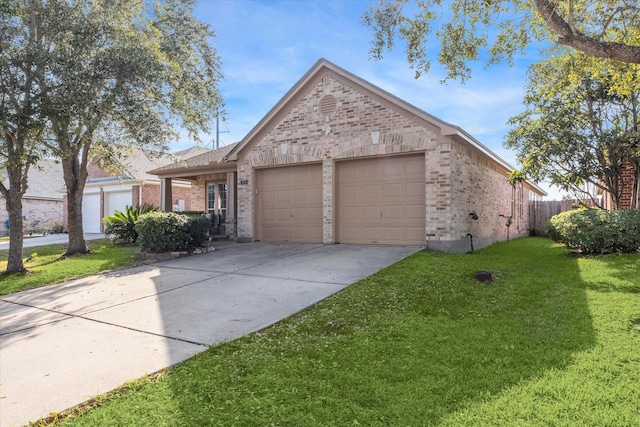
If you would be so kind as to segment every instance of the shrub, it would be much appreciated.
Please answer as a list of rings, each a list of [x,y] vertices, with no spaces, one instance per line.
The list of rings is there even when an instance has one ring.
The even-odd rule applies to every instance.
[[[578,249],[585,254],[599,254],[623,252],[632,253],[640,250],[640,209],[628,210],[608,211],[597,209],[583,209],[564,212],[551,218],[546,227],[547,234],[554,240],[563,244],[567,247]]]
[[[60,234],[64,232],[64,228],[63,227],[62,222],[58,221],[53,221],[50,226],[50,232],[53,234]]]
[[[125,206],[125,212],[123,212],[116,210],[113,215],[104,218],[103,222],[105,226],[105,234],[116,236],[115,239],[124,243],[133,243],[137,242],[138,234],[135,229],[135,225],[140,216],[155,210],[153,206],[149,204],[144,204],[133,208],[129,206]]]
[[[152,212],[141,216],[136,224],[135,228],[139,235],[138,242],[143,250],[154,252],[181,251],[190,251],[202,243],[205,239],[206,232],[209,222],[206,217],[199,216],[183,215],[171,212]]]

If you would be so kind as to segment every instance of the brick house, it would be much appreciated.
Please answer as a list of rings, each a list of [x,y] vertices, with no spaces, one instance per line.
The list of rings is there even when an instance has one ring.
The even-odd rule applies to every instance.
[[[96,162],[88,165],[88,177],[83,196],[83,228],[86,233],[100,233],[104,231],[103,218],[112,214],[115,210],[124,211],[126,206],[135,206],[147,203],[159,208],[160,202],[160,181],[157,176],[148,174],[146,171],[210,151],[204,148],[195,147],[169,155],[151,156],[139,149],[126,150],[126,154],[115,164],[108,168],[99,166]],[[176,211],[191,210],[191,191],[189,182],[177,180],[172,184],[172,193],[171,208]],[[67,226],[66,209],[64,209],[64,225]]]
[[[62,226],[63,216],[63,198],[62,191],[64,187],[62,168],[60,163],[50,159],[41,159],[36,166],[30,167],[28,174],[28,188],[22,200],[23,206],[24,227],[26,232],[34,231],[38,232],[55,230]],[[0,235],[8,234],[9,230],[7,226],[8,214],[4,198],[0,194]],[[4,184],[8,186],[8,178]]]
[[[544,191],[529,182],[521,182],[514,188],[506,180],[513,168],[461,128],[442,121],[322,58],[298,81],[257,125],[237,144],[195,157],[184,163],[171,165],[151,171],[162,180],[161,209],[170,210],[172,179],[192,181],[191,209],[207,211],[220,221],[223,233],[242,242],[253,241],[423,245],[436,250],[462,252],[470,249],[470,235],[478,248],[506,238],[528,235],[528,201],[533,195],[544,196]]]

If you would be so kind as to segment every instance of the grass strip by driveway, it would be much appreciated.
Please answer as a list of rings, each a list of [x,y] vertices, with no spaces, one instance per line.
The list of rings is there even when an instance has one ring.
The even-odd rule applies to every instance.
[[[572,258],[546,238],[528,238],[497,244],[473,254],[449,255],[424,251],[414,255],[263,331],[214,347],[152,379],[135,383],[128,390],[98,399],[104,404],[78,416],[66,418],[62,424],[77,426],[334,426],[357,425],[376,426],[595,425],[640,426],[640,282],[640,255]],[[492,272],[494,284],[479,284],[473,276],[478,269]]]
[[[27,275],[17,274],[0,276],[0,296],[23,290],[40,287],[113,269],[129,267],[136,263],[138,247],[130,246],[116,246],[108,239],[96,239],[88,242],[92,253],[86,255],[61,258],[67,248],[67,244],[59,244],[28,248],[23,249],[25,258],[31,257],[31,260],[24,262],[25,267],[31,272]],[[5,271],[7,263],[8,250],[0,251],[0,271]]]

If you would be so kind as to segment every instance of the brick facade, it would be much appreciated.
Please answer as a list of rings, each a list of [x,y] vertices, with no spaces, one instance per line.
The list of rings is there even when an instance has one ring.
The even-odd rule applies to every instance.
[[[23,226],[26,232],[34,231],[37,232],[49,232],[56,229],[62,225],[63,213],[63,200],[50,200],[34,198],[25,198],[22,200],[23,208]],[[0,223],[0,235],[8,234],[9,230],[6,226],[6,219],[8,219],[8,214],[6,210],[6,204],[3,198],[0,207],[0,217],[2,220]]]
[[[528,202],[533,194],[544,195],[542,191],[528,183],[519,183],[514,189],[507,180],[511,167],[462,130],[425,113],[322,59],[308,72],[238,145],[214,161],[193,162],[194,171],[176,165],[175,171],[165,170],[163,176],[197,176],[191,190],[192,209],[206,210],[206,183],[227,180],[230,189],[236,188],[235,199],[230,193],[229,202],[235,200],[237,225],[235,235],[239,241],[251,241],[256,238],[256,171],[265,168],[310,164],[322,165],[322,241],[326,244],[336,243],[337,189],[336,172],[338,163],[363,158],[381,158],[411,154],[424,154],[425,170],[424,184],[425,204],[425,245],[436,250],[463,252],[469,250],[469,235],[473,236],[475,247],[482,247],[497,241],[528,234]],[[235,167],[236,175],[227,171]],[[478,216],[477,220],[472,219],[472,213]],[[505,226],[510,217],[512,222]]]
[[[633,185],[635,177],[635,171],[631,163],[625,163],[621,178],[621,183],[622,191],[621,196],[619,202],[619,209],[627,209],[631,208],[633,191],[634,190]]]
[[[506,219],[498,215],[514,216],[509,232],[514,237],[527,234],[527,209],[521,209],[524,216],[513,214],[513,189],[507,181],[508,171],[460,138],[444,135],[437,126],[408,114],[332,73],[327,73],[285,115],[248,150],[238,156],[238,179],[248,183],[238,187],[238,238],[250,241],[255,234],[254,223],[254,196],[255,168],[306,163],[323,163],[323,243],[333,243],[335,239],[334,178],[336,161],[376,156],[386,156],[420,152],[425,152],[426,244],[435,249],[449,251],[465,251],[468,247],[468,233],[473,234],[479,247],[507,238]],[[321,105],[326,96],[335,96],[337,108],[329,117],[321,114]],[[476,212],[480,218],[476,221],[470,220],[470,212]],[[524,201],[528,201],[529,190],[522,187]]]
[[[141,185],[134,185],[132,188],[132,196],[133,206],[137,206],[143,204],[150,204],[158,209],[160,205],[160,184],[150,183],[144,183]],[[189,211],[191,210],[191,188],[181,185],[174,185],[172,187],[172,205],[178,205],[178,200],[184,200],[185,207],[184,210]]]

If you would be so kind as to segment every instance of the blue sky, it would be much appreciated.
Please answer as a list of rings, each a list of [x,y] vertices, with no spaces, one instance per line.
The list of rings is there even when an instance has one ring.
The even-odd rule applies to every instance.
[[[475,65],[472,78],[464,84],[454,81],[441,84],[444,73],[441,67],[434,61],[430,72],[416,79],[406,60],[401,43],[381,60],[371,60],[368,53],[373,31],[361,23],[361,16],[375,0],[272,1],[200,0],[196,8],[196,17],[211,25],[216,34],[215,46],[222,61],[224,80],[220,86],[227,114],[226,123],[220,125],[220,144],[224,145],[241,140],[280,99],[312,66],[318,59],[324,58],[439,118],[464,129],[509,163],[517,167],[514,153],[501,147],[508,129],[506,120],[523,110],[522,101],[528,66],[539,58],[536,49],[531,49],[526,56],[517,58],[513,67],[502,64],[485,69],[484,64]],[[184,139],[172,147],[177,150],[193,145]],[[216,136],[205,136],[205,142],[212,142]],[[434,45],[435,60],[438,46]]]

